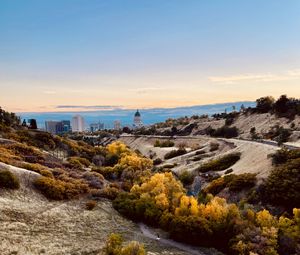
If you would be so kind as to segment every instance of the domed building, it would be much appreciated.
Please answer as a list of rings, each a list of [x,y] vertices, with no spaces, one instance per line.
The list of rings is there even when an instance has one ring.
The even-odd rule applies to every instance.
[[[140,110],[137,110],[134,116],[134,120],[133,127],[136,128],[142,127],[143,125],[140,112],[138,111]]]

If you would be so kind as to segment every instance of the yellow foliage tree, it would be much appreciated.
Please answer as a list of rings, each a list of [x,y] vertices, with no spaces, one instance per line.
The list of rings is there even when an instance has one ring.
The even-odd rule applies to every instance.
[[[159,208],[163,210],[168,209],[176,208],[179,204],[180,198],[184,193],[184,189],[181,183],[177,181],[171,173],[157,173],[152,176],[145,182],[141,185],[134,185],[131,190],[131,193],[139,195],[141,197],[147,197],[152,199]]]
[[[107,151],[112,154],[115,154],[119,156],[124,153],[130,153],[130,151],[125,144],[119,141],[117,141],[112,143],[108,145],[107,146]]]

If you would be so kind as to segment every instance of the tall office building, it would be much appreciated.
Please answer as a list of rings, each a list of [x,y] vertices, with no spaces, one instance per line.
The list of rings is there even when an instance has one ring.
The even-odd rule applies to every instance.
[[[74,117],[73,115],[72,122],[72,131],[75,132],[83,132],[85,129],[85,125],[84,118],[80,115],[75,115]]]
[[[66,120],[62,120],[64,121],[46,121],[45,124],[46,131],[51,133],[54,134],[61,134],[69,132],[71,129],[70,125],[70,121]]]
[[[119,120],[115,120],[114,123],[114,130],[121,130],[121,122]]]
[[[104,129],[104,123],[99,122],[97,123],[91,123],[90,126],[90,131],[92,132],[96,132]]]

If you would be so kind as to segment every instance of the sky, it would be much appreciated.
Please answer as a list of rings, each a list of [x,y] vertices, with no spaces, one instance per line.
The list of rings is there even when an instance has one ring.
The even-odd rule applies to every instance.
[[[134,0],[0,0],[0,107],[16,112],[60,112],[66,111],[126,109],[166,107],[178,107],[240,101],[252,101],[262,96],[271,95],[275,97],[284,94],[300,98],[300,1],[296,0]]]

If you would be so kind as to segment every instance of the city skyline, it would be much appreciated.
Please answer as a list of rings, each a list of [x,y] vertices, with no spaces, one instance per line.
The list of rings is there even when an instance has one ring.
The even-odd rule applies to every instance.
[[[5,0],[0,2],[0,32],[2,36],[0,43],[0,84],[1,88],[0,101],[3,108],[16,112],[58,112],[71,110],[82,111],[93,108],[104,110],[114,108],[127,109],[188,106],[240,101],[253,101],[262,96],[271,95],[275,97],[284,94],[295,97],[300,97],[300,36],[298,32],[300,24],[300,2],[279,0],[225,1],[142,1],[85,1],[81,0],[71,1],[38,1],[34,0],[22,1],[11,1]]]

